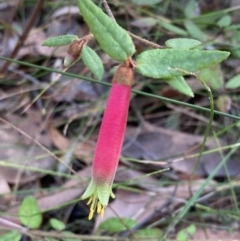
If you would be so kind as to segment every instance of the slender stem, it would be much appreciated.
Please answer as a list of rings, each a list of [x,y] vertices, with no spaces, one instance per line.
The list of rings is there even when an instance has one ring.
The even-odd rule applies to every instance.
[[[142,42],[147,45],[151,46],[153,48],[164,48],[164,47],[148,40],[140,37],[128,31],[129,35],[138,40]]]
[[[140,37],[128,31],[129,35],[134,38],[149,46],[151,46],[153,48],[162,48],[164,47],[157,44],[146,39]],[[111,18],[115,21],[116,21],[114,16],[107,2],[107,0],[102,0],[104,7],[106,11],[110,18]]]
[[[109,87],[112,85],[109,83],[97,80],[84,76],[82,76],[75,74],[67,72],[64,72],[60,70],[50,68],[43,66],[37,65],[22,61],[11,59],[6,57],[0,56],[0,59],[3,60],[8,61],[26,66],[27,66],[47,71],[57,73],[59,73],[66,76],[71,77],[78,79],[85,80],[90,82],[99,84],[104,85]],[[184,106],[201,111],[207,112],[211,112],[211,110],[207,108],[200,106],[191,104],[168,98],[158,95],[152,94],[145,92],[132,89],[133,93],[157,99],[171,103]],[[233,115],[218,111],[214,110],[214,114],[217,115],[223,116],[240,121],[240,117],[235,115]]]
[[[107,0],[102,0],[104,7],[106,11],[110,18],[111,18],[115,21],[116,21],[114,16],[107,2]]]
[[[165,231],[165,232],[162,238],[160,239],[161,241],[166,240],[166,238],[167,236],[174,226],[178,224],[180,220],[184,217],[190,208],[191,207],[195,204],[198,198],[201,194],[205,188],[207,186],[217,173],[231,156],[237,151],[238,147],[235,147],[231,149],[231,150],[225,157],[215,168],[206,179],[202,185],[201,186],[188,201],[185,205],[186,206],[182,207],[180,212],[176,215],[175,215],[173,220],[169,225]],[[238,142],[240,141],[240,137],[237,141]]]
[[[191,194],[192,195],[191,187],[191,183],[193,178],[196,171],[199,166],[200,160],[202,156],[207,139],[211,129],[214,115],[214,103],[213,96],[211,90],[207,85],[204,80],[199,77],[200,76],[195,75],[196,79],[197,77],[203,85],[207,91],[209,96],[210,106],[210,112],[209,121],[204,134],[204,138],[202,143],[201,144],[200,151],[198,156],[197,161],[194,166],[193,171],[190,178],[189,183],[189,191]]]

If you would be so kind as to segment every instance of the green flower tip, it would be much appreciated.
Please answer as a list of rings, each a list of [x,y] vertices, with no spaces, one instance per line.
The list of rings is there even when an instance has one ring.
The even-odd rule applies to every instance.
[[[87,205],[90,205],[89,220],[91,220],[95,212],[97,211],[98,214],[101,214],[102,218],[104,215],[104,211],[107,205],[108,205],[109,197],[115,198],[115,195],[113,194],[111,185],[105,184],[96,184],[92,179],[88,187],[84,193],[81,198],[82,200],[85,199],[89,198]]]

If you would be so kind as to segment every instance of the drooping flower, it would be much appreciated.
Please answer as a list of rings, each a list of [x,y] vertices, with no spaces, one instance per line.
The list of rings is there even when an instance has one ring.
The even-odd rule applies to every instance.
[[[103,216],[104,215],[104,211],[109,201],[110,196],[114,199],[114,195],[112,191],[112,185],[118,165],[125,133],[128,115],[128,112],[131,94],[131,85],[132,87],[134,77],[132,68],[124,65],[121,65],[118,69],[113,78],[112,85],[106,107],[101,125],[97,143],[94,158],[92,169],[92,178],[90,183],[83,195],[82,199],[89,198],[88,204],[91,204],[90,208],[89,219],[92,218],[95,211]]]

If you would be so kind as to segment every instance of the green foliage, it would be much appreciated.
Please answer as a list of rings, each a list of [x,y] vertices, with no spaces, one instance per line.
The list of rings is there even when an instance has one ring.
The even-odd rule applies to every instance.
[[[82,59],[84,63],[91,71],[97,78],[97,79],[101,80],[103,76],[104,72],[104,68],[101,60],[94,50],[93,50],[87,46],[84,46],[81,53],[82,57]]]
[[[90,0],[77,0],[80,11],[94,36],[98,42],[100,46],[109,56],[118,61],[125,61],[135,53],[135,47],[129,34],[122,28],[112,19],[107,15],[98,7]]]
[[[188,84],[187,84],[182,76],[175,76],[169,79],[165,79],[166,82],[175,89],[182,93],[191,97],[194,97],[194,94]]]
[[[39,207],[36,199],[32,196],[28,196],[26,197],[25,197],[21,204],[19,208],[19,218],[22,223],[23,224],[28,227],[32,229],[34,229],[39,228],[42,222],[42,216],[41,211]]]
[[[204,33],[195,23],[190,20],[186,20],[184,23],[184,25],[188,32],[190,36],[194,38],[204,42],[207,41],[207,37]]]
[[[132,0],[134,4],[138,5],[142,5],[149,6],[162,2],[162,0]]]
[[[57,219],[53,218],[50,219],[50,224],[53,229],[60,231],[65,229],[66,228],[65,224]]]
[[[62,36],[58,36],[46,39],[42,44],[42,46],[55,47],[57,47],[71,44],[73,41],[78,39],[79,38],[75,35],[60,35]]]
[[[202,70],[201,70],[199,74],[199,77],[205,81],[205,83],[213,89],[215,90],[219,90],[223,88],[224,81],[223,78],[223,74],[221,70],[221,68],[219,64],[216,65]]]
[[[17,231],[11,231],[9,232],[4,235],[0,237],[0,241],[20,241],[22,237],[22,235]]]
[[[240,44],[239,46],[240,40],[240,29],[236,29],[238,30],[233,31],[231,38],[231,51],[232,55],[238,58],[240,58]]]
[[[224,15],[217,23],[217,24],[220,28],[224,28],[230,26],[231,24],[232,19],[230,15]]]
[[[192,49],[196,47],[201,45],[201,42],[197,40],[193,39],[183,38],[173,38],[175,39],[170,39],[165,42],[166,45],[171,48],[178,49]]]
[[[237,75],[236,75],[230,79],[227,81],[229,82],[227,82],[225,87],[228,89],[235,89],[240,87],[240,74],[239,74]]]
[[[160,240],[163,234],[163,233],[160,229],[154,228],[145,228],[147,229],[142,229],[138,230],[135,234],[134,232],[134,236],[138,238],[138,237],[141,238],[142,241],[144,237],[148,241],[155,241]]]
[[[187,18],[191,18],[195,17],[195,14],[196,4],[195,0],[192,0],[188,1],[188,2],[184,10],[184,13]]]
[[[108,219],[104,221],[99,225],[98,230],[99,231],[107,231],[109,233],[115,233],[123,231],[133,227],[138,223],[134,220],[129,218],[122,218],[121,220],[118,218],[108,218]]]
[[[180,35],[186,36],[189,34],[186,31],[181,28],[178,27],[173,24],[160,20],[159,22],[158,20],[158,24],[165,29],[173,33]]]
[[[207,67],[217,64],[225,59],[229,56],[229,52],[219,51],[192,50],[174,49],[157,49],[146,51],[140,54],[137,59],[137,64],[136,68],[142,75],[158,79],[159,78],[171,78],[175,76],[182,76],[192,72],[196,72]]]
[[[184,229],[178,232],[176,239],[178,241],[187,241],[195,234],[196,230],[196,226],[192,224],[193,225],[191,225]]]

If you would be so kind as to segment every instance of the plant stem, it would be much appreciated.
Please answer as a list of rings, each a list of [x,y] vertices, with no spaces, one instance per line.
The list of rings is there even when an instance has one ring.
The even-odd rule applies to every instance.
[[[115,21],[116,21],[114,16],[106,0],[102,0],[104,7],[106,11],[110,18],[111,18]]]
[[[111,87],[111,84],[106,82],[101,81],[84,76],[79,75],[67,72],[64,72],[60,70],[50,68],[43,66],[33,64],[26,62],[8,58],[6,57],[0,56],[0,59],[3,60],[8,61],[26,66],[27,66],[47,71],[61,74],[66,76],[75,78],[77,79],[86,80],[90,82],[99,84]],[[158,95],[152,94],[145,92],[132,89],[133,93],[153,98],[157,99],[171,103],[184,106],[201,111],[207,112],[211,112],[211,110],[207,108],[200,106],[191,104],[168,98]],[[240,121],[240,117],[236,115],[233,115],[226,113],[214,110],[214,114],[226,117]]]
[[[151,46],[153,48],[162,48],[164,47],[157,44],[146,39],[140,37],[128,31],[129,35],[134,38],[149,46]],[[115,21],[116,21],[114,16],[107,2],[107,0],[102,0],[104,7],[106,11],[110,18],[111,18]]]

